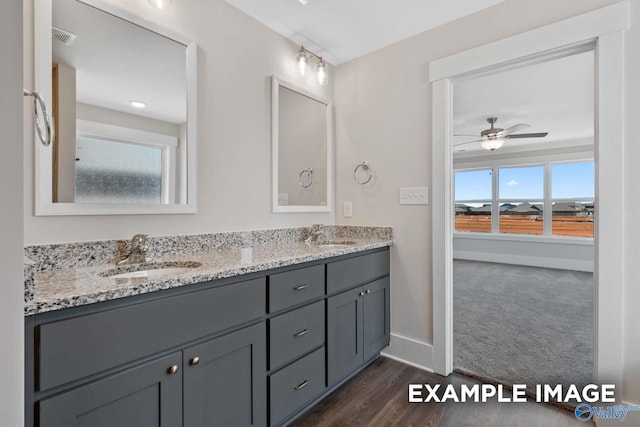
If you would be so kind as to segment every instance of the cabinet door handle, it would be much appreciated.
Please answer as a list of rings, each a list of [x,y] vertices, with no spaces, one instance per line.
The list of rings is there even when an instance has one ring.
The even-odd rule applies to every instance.
[[[304,329],[298,332],[293,335],[295,337],[300,337],[308,333],[308,329]]]
[[[296,286],[292,289],[295,291],[303,290],[304,289],[308,288],[308,285],[306,284],[302,284],[297,286]]]
[[[360,292],[359,295],[359,296],[363,296],[366,294],[364,292]]]
[[[297,386],[294,387],[294,390],[299,390],[303,388],[308,384],[308,380],[304,380],[302,383]]]
[[[172,365],[167,369],[167,373],[171,375],[175,374],[177,373],[179,369],[178,365]]]
[[[367,294],[369,294],[371,292],[368,288],[365,292]]]
[[[196,357],[191,358],[189,363],[191,366],[195,366],[199,364],[200,360],[198,356],[194,356]]]

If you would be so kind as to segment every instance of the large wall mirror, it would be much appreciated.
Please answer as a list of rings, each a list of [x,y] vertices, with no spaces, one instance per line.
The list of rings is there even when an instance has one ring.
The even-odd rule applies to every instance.
[[[196,153],[197,147],[196,104],[196,45],[183,37],[106,3],[95,0],[36,0],[35,24],[35,62],[36,88],[44,97],[51,110],[54,133],[52,144],[46,147],[36,142],[36,215],[50,215],[192,213],[196,211]]]
[[[332,135],[331,104],[327,101],[274,76],[272,80],[272,122],[273,212],[331,212],[333,203],[332,156]]]

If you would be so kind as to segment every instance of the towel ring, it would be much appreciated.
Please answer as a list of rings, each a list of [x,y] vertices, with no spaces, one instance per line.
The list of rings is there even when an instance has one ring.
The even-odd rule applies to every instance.
[[[370,165],[367,161],[363,161],[362,163],[358,164],[355,168],[353,173],[355,182],[361,185],[364,185],[370,182],[372,178],[372,171]],[[361,169],[365,172],[367,173],[367,178],[363,180],[359,180],[358,177],[358,170]]]
[[[51,120],[46,108],[46,105],[43,98],[41,96],[37,91],[28,91],[25,89],[23,89],[23,96],[34,96],[33,107],[36,129],[38,136],[41,142],[45,146],[49,146],[51,142],[52,138],[51,127]],[[43,114],[44,118],[44,124],[46,128],[46,138],[44,135],[43,127],[40,121],[38,110],[38,103]]]
[[[307,168],[309,169],[304,169],[300,172],[299,177],[299,183],[301,187],[306,189],[310,187],[312,185],[313,181],[313,172],[312,168]],[[305,181],[305,177],[306,175],[306,179]]]

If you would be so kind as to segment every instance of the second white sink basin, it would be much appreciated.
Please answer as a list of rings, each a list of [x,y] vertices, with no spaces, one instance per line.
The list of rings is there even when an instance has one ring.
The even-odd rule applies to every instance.
[[[176,274],[184,272],[193,269],[190,267],[167,267],[163,268],[159,268],[137,271],[127,272],[109,276],[109,277],[114,278],[141,278],[154,277],[164,275]]]

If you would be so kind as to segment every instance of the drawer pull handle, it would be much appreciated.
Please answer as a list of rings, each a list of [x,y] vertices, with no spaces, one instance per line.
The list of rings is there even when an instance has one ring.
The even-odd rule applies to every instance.
[[[308,380],[304,380],[302,383],[297,386],[294,387],[294,390],[299,390],[303,388],[308,384]]]
[[[199,364],[200,360],[198,356],[196,356],[192,358],[189,363],[190,365],[195,366]]]
[[[296,291],[302,290],[308,288],[308,285],[307,284],[304,284],[297,286],[293,288],[295,292]]]
[[[365,292],[367,294],[369,294],[371,292],[368,288]]]
[[[304,329],[298,332],[293,335],[295,337],[300,337],[308,333],[309,332],[308,329]]]
[[[363,296],[366,294],[364,292],[360,292],[359,295],[359,296]]]
[[[172,365],[167,369],[167,373],[171,375],[175,374],[177,373],[179,369],[178,365]]]

